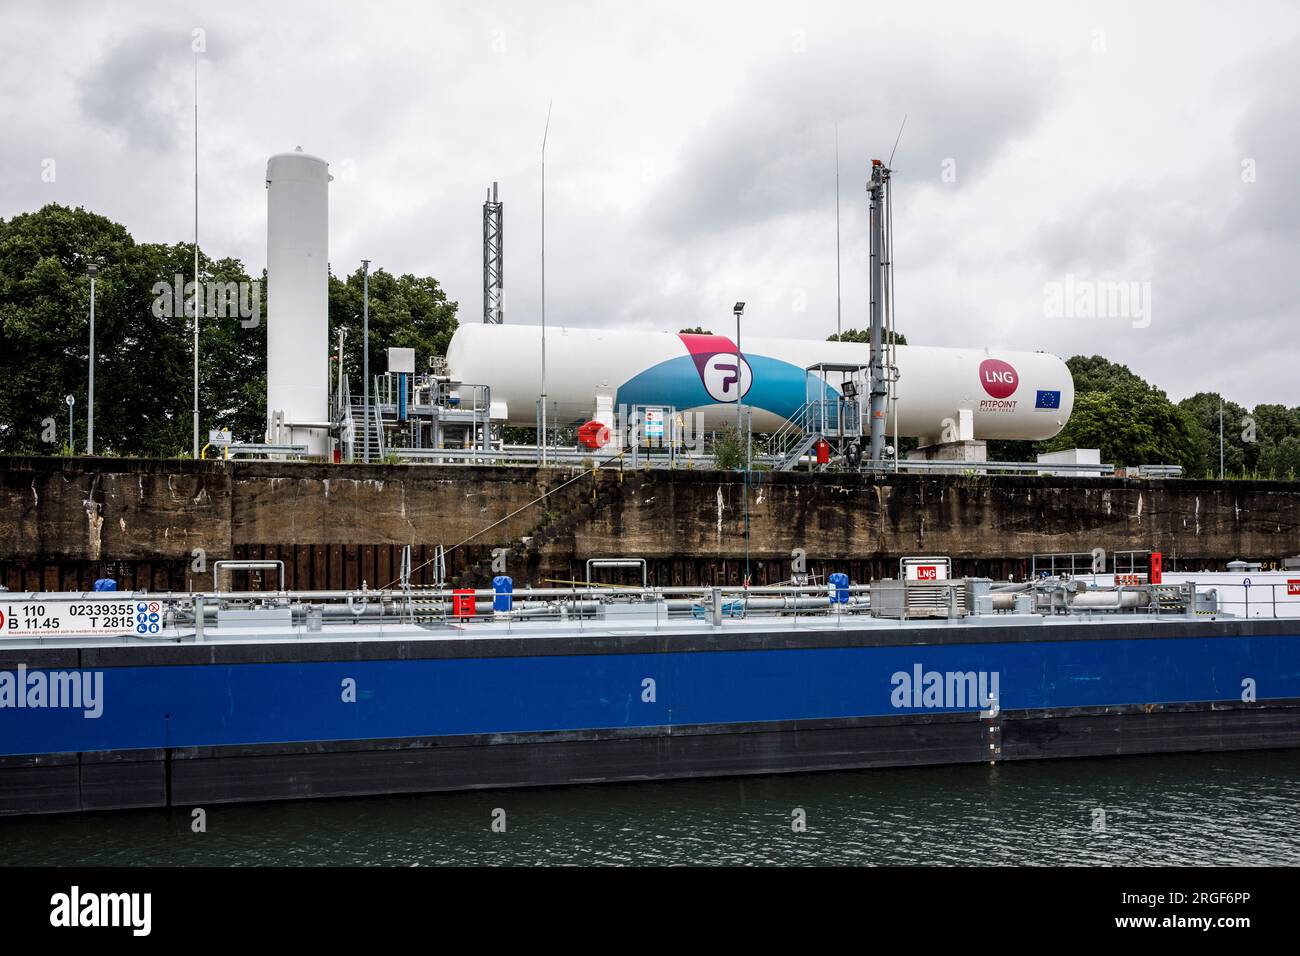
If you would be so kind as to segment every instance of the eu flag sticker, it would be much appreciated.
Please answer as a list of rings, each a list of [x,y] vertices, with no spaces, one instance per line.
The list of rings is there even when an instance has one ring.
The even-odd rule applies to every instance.
[[[1060,405],[1061,392],[1058,390],[1037,390],[1037,395],[1035,409],[1059,409]]]

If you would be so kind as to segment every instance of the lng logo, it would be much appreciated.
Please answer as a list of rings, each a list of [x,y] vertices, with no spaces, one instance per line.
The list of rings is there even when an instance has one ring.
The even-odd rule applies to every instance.
[[[981,384],[986,392],[994,399],[1006,399],[1015,392],[1018,386],[1018,376],[1014,368],[1007,362],[996,359],[986,359],[979,365],[979,375]]]
[[[706,392],[718,403],[733,403],[738,401],[738,377],[739,381],[739,398],[748,393],[752,384],[752,370],[742,354],[739,361],[739,376],[737,372],[737,348],[727,336],[682,333],[678,335],[691,356]]]
[[[54,927],[127,927],[136,937],[148,936],[151,931],[151,893],[82,893],[77,885],[73,885],[68,893],[56,893],[51,898],[50,924]]]

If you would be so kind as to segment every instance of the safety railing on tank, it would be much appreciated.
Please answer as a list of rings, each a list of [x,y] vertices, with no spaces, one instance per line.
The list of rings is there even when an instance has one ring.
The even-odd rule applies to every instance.
[[[1248,618],[1281,619],[1291,619],[1300,618],[1300,578],[1296,584],[1285,582],[1265,582],[1244,586],[1221,582],[1207,583],[1201,586],[1208,590],[1213,587],[1217,592],[1217,604],[1236,616]],[[1225,598],[1222,590],[1226,587],[1240,589],[1244,596],[1240,598]],[[1264,594],[1256,593],[1267,590]]]

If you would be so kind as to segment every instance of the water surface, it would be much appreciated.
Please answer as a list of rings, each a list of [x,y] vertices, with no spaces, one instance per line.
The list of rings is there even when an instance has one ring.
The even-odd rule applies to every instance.
[[[868,865],[903,864],[1300,865],[1300,750],[1013,763],[775,776],[207,807],[207,833],[192,833],[190,808],[0,820],[0,856],[5,864],[153,865],[441,865],[796,864]],[[505,810],[505,833],[491,830],[496,810]],[[806,831],[794,832],[795,810],[803,810]]]

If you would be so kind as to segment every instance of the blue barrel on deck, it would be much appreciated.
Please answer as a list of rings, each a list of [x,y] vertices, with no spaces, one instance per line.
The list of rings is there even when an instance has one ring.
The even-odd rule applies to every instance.
[[[494,612],[509,612],[512,608],[512,595],[513,585],[511,576],[500,575],[493,578],[492,584],[494,592],[493,607]]]
[[[117,587],[115,579],[103,578],[94,580],[93,590],[97,592],[107,592],[116,591]]]
[[[829,575],[828,581],[831,587],[830,600],[832,604],[847,604],[849,600],[849,576],[845,573],[837,572]]]

